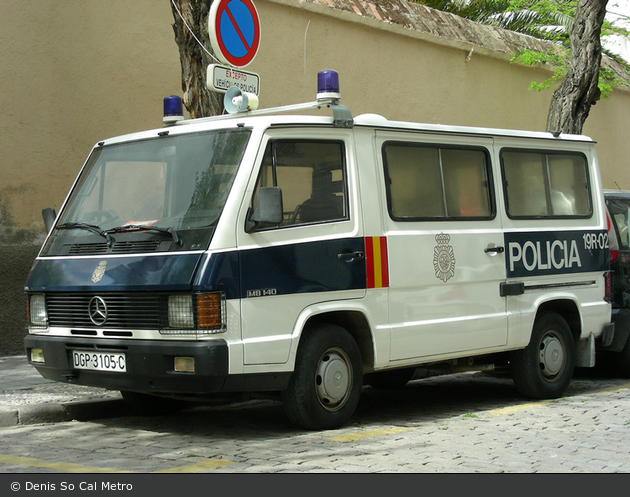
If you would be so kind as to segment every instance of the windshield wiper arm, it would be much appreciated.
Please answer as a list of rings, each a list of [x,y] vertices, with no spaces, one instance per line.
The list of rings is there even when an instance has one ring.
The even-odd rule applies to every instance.
[[[80,229],[87,230],[102,236],[102,237],[106,238],[108,245],[111,246],[113,241],[109,233],[105,231],[99,226],[86,223],[76,222],[67,222],[56,226],[55,229]]]
[[[171,236],[174,243],[178,246],[182,244],[175,230],[171,228],[166,228],[149,225],[135,224],[121,226],[107,230],[105,233],[120,233],[132,231],[153,231],[167,234]]]

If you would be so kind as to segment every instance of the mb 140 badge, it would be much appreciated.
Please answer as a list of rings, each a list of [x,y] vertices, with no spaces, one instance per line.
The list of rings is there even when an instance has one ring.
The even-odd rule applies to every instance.
[[[456,260],[454,254],[453,247],[449,245],[450,239],[450,235],[443,233],[439,233],[435,238],[437,244],[434,249],[434,256],[433,261],[436,277],[444,282],[446,282],[454,276]]]
[[[92,282],[97,283],[102,280],[103,277],[105,273],[107,262],[108,261],[100,261],[93,273],[91,279]]]

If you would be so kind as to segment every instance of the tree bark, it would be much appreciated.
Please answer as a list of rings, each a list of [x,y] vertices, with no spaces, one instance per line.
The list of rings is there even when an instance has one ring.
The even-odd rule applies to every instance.
[[[223,94],[208,90],[206,83],[207,66],[214,62],[212,48],[209,40],[208,27],[209,0],[170,0],[174,21],[173,28],[176,42],[179,48],[182,79],[183,103],[192,118],[206,117],[223,113]],[[186,21],[190,29],[185,25],[179,13]],[[191,33],[191,29],[195,36]]]
[[[600,92],[598,88],[598,80],[601,61],[601,45],[600,38],[602,25],[606,11],[608,0],[578,0],[573,29],[570,35],[571,57],[568,71],[563,81],[553,94],[549,109],[547,124],[547,131],[577,134],[581,134],[584,123],[589,114],[591,106],[595,104],[600,97]]]

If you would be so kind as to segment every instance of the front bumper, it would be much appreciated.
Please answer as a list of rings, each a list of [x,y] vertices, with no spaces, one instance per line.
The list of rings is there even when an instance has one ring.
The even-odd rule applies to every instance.
[[[102,339],[94,340],[82,338],[29,335],[24,340],[28,360],[43,377],[55,381],[125,391],[193,397],[222,392],[280,391],[287,387],[291,373],[275,372],[233,375],[229,373],[228,344],[223,340],[216,340],[200,342]],[[74,368],[72,361],[72,350],[125,353],[126,372],[93,371]],[[195,373],[174,371],[174,357],[183,357],[195,358]],[[45,363],[31,361],[31,352],[34,348],[43,350]]]
[[[156,341],[140,340],[88,340],[84,338],[62,337],[50,337],[39,335],[28,335],[24,341],[28,360],[43,377],[55,381],[120,390],[159,393],[180,393],[199,394],[223,391],[228,374],[228,344],[222,340],[203,342]],[[74,368],[72,362],[72,350],[125,353],[126,372],[93,371]],[[174,367],[175,356],[195,357],[195,373],[175,372]],[[45,363],[31,362],[31,352],[33,348],[42,349],[44,353]]]

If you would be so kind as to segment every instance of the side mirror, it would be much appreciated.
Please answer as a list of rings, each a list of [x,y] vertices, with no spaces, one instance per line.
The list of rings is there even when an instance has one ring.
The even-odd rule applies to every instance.
[[[50,232],[54,224],[54,222],[56,218],[56,213],[54,208],[47,208],[42,210],[42,215],[47,233],[51,233]]]
[[[279,225],[283,220],[283,211],[282,192],[279,187],[263,187],[258,190],[257,195],[257,206],[249,216],[246,231],[251,231],[257,226],[262,224],[267,225]]]

